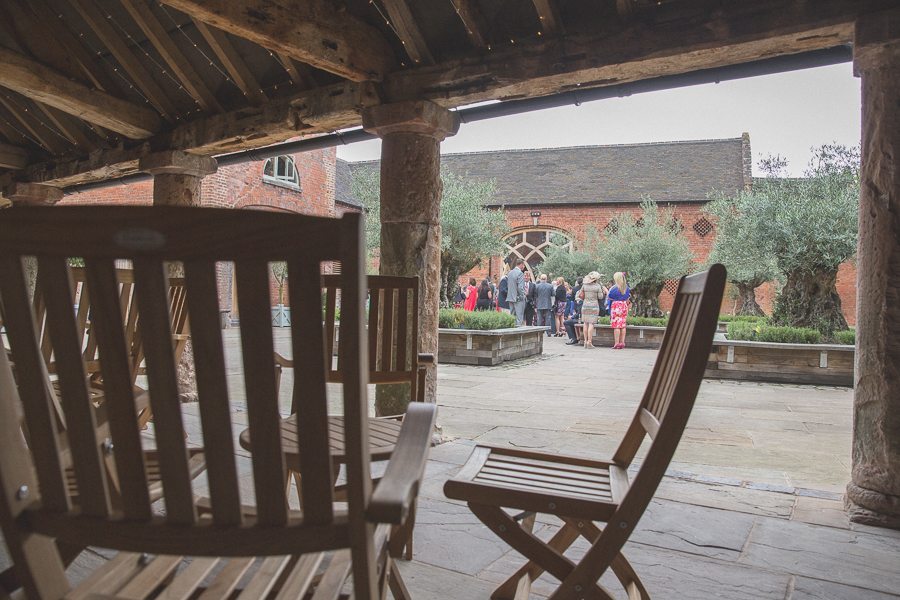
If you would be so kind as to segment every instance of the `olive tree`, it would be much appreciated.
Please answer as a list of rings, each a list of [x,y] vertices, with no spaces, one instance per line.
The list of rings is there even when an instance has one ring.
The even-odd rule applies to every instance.
[[[636,220],[629,211],[616,215],[617,228],[606,232],[594,250],[594,254],[600,271],[608,276],[617,271],[626,272],[633,295],[632,302],[636,316],[658,317],[662,315],[659,305],[659,297],[667,280],[680,277],[691,271],[692,253],[686,240],[677,228],[671,211],[660,210],[652,199],[645,199],[640,206],[641,214]]]
[[[597,269],[597,260],[595,254],[588,249],[594,249],[598,245],[599,236],[595,228],[591,227],[587,231],[585,244],[579,250],[569,251],[565,248],[555,247],[549,248],[546,259],[534,269],[539,273],[545,273],[563,277],[569,284],[574,284],[577,278]]]
[[[721,263],[726,267],[729,281],[736,287],[740,304],[736,314],[763,316],[763,312],[756,300],[755,288],[775,278],[778,272],[771,246],[771,240],[760,236],[760,219],[765,219],[765,213],[760,208],[753,193],[749,191],[740,191],[733,198],[720,193],[715,195],[705,209],[716,222],[716,235],[713,247],[708,258],[708,264]]]

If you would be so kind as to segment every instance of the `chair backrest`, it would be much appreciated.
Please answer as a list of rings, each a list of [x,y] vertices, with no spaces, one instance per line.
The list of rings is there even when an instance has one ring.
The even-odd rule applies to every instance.
[[[349,214],[340,219],[196,208],[73,207],[29,208],[11,208],[0,214],[0,293],[3,299],[7,333],[17,371],[17,389],[30,439],[42,441],[25,448],[19,428],[0,428],[0,518],[7,541],[21,542],[36,533],[77,544],[140,552],[221,556],[288,555],[345,547],[352,548],[355,589],[364,597],[375,595],[373,530],[364,515],[371,494],[366,419],[367,347],[365,343],[363,254],[361,216]],[[294,322],[292,341],[296,367],[305,392],[298,414],[303,514],[289,510],[285,494],[285,473],[275,381],[268,276],[269,262],[287,261]],[[187,306],[190,312],[203,440],[206,451],[210,513],[200,515],[189,473],[177,383],[165,262],[180,262],[184,268]],[[238,483],[217,297],[216,262],[233,261],[242,314],[240,333],[250,429],[255,512],[243,511]],[[349,509],[334,508],[328,438],[324,332],[321,326],[320,263],[341,261],[343,393]],[[165,496],[164,514],[151,511],[141,433],[137,424],[119,288],[114,260],[130,259],[134,266],[134,290],[140,310],[155,439]],[[46,369],[22,266],[23,256],[37,256],[69,442],[80,497],[75,510],[68,493],[57,442],[58,427],[46,388]],[[85,363],[71,300],[73,293],[67,259],[82,256],[91,300],[91,328],[96,335],[109,419],[110,440],[99,440],[87,389]],[[113,454],[122,500],[122,512],[112,510],[103,467],[104,455]],[[46,585],[47,569],[27,560],[18,567],[26,588]],[[0,397],[0,419],[17,411],[13,394]],[[33,463],[38,485],[28,479],[27,458]],[[27,543],[12,554],[29,553]]]
[[[680,281],[664,338],[641,403],[613,459],[618,466],[627,469],[647,435],[653,441],[616,512],[581,564],[610,564],[630,535],[653,496],[673,456],[686,425],[702,380],[716,328],[726,279],[725,267],[715,263],[708,271],[683,277]]]
[[[417,398],[418,367],[418,320],[419,300],[418,277],[371,275],[367,277],[368,299],[368,345],[369,383],[409,383],[411,387],[411,398]],[[325,306],[324,315],[326,334],[326,350],[331,356],[337,343],[343,338],[343,322],[337,317],[342,278],[338,275],[323,275],[322,280]],[[341,382],[341,366],[339,356],[336,364],[329,364],[328,379],[333,382]],[[341,322],[340,331],[335,333],[336,320]]]

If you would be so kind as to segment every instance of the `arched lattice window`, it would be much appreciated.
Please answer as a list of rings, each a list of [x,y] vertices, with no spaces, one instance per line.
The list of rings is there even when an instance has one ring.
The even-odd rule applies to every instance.
[[[560,248],[569,252],[573,252],[573,239],[569,234],[548,228],[534,228],[526,230],[522,230],[511,233],[505,237],[504,242],[508,253],[505,260],[508,265],[513,265],[516,259],[525,260],[530,269],[544,261],[550,248]]]
[[[263,172],[263,180],[267,182],[288,186],[300,190],[300,185],[299,178],[293,158],[289,156],[280,156],[266,159]]]

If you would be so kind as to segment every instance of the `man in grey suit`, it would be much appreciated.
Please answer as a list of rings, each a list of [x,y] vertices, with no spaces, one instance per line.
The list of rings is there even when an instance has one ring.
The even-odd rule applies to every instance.
[[[510,312],[516,316],[516,326],[521,326],[524,324],[525,298],[525,285],[523,273],[525,264],[523,260],[517,260],[515,267],[507,274],[507,293],[506,297],[510,308]]]
[[[554,319],[552,312],[554,301],[554,294],[553,285],[547,282],[547,274],[541,274],[539,283],[537,284],[535,292],[535,306],[537,313],[537,325],[542,326],[551,327]],[[551,332],[548,328],[547,335],[551,337]]]

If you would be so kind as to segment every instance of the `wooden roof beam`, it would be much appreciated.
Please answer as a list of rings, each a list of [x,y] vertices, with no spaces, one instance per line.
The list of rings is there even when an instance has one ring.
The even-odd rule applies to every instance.
[[[137,88],[164,117],[169,120],[174,120],[177,110],[173,103],[138,59],[93,0],[69,0],[74,7],[119,63],[134,83]]]
[[[28,162],[28,155],[25,149],[16,146],[0,143],[0,168],[16,170],[24,169]]]
[[[27,108],[20,105],[24,100],[15,96],[0,92],[0,103],[7,111],[27,132],[31,140],[35,142],[48,152],[55,155],[62,154],[67,148],[64,140],[56,135],[47,127],[41,125],[38,120]],[[0,64],[0,80],[3,80],[4,67]],[[3,81],[4,85],[9,82]]]
[[[428,48],[424,38],[414,18],[406,0],[382,0],[391,22],[392,27],[398,36],[406,52],[415,64],[433,65],[434,60]]]
[[[202,79],[175,43],[170,35],[156,17],[144,0],[120,0],[124,7],[181,82],[184,87],[201,107],[208,112],[221,112],[222,108],[213,95],[206,87]]]
[[[486,48],[488,44],[486,37],[488,29],[487,23],[479,8],[475,0],[450,0],[451,4],[463,23],[467,34],[473,45],[477,48]]]
[[[162,0],[167,4],[198,20],[277,52],[283,53],[305,63],[353,81],[380,80],[395,62],[390,47],[379,31],[344,11],[339,11],[331,0],[306,0],[302,2],[287,0],[272,0],[262,3],[251,0]]]
[[[130,103],[74,81],[36,61],[15,52],[0,48],[0,81],[2,85],[32,99],[56,108],[62,111],[134,139],[144,139],[159,131],[160,119],[154,111]]]
[[[195,20],[194,24],[221,62],[232,80],[246,97],[249,103],[255,106],[259,106],[267,101],[267,97],[261,89],[257,79],[234,48],[224,32],[208,25],[203,22]]]
[[[551,35],[559,35],[564,33],[564,29],[562,23],[555,6],[552,0],[533,0],[534,5],[541,25],[541,31]]]

